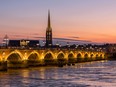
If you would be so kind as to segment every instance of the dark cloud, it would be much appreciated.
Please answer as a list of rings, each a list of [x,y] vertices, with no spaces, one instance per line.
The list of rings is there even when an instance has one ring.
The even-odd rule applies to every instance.
[[[44,37],[34,37],[32,38],[44,39],[46,38]]]
[[[31,35],[40,35],[38,33],[34,33]]]
[[[63,41],[74,42],[80,42],[78,41],[83,42],[90,42],[92,41],[84,40],[79,40],[67,38],[53,38],[53,40]],[[33,38],[45,39],[45,37],[35,37]],[[75,38],[76,38],[76,37],[75,36]]]
[[[78,40],[66,38],[54,38],[52,39],[57,40],[68,41],[76,41]]]
[[[90,42],[92,41],[84,40],[79,40],[67,38],[54,38],[52,39],[59,40],[72,42],[80,42],[78,41],[85,42]]]
[[[73,38],[76,39],[80,37],[71,36],[68,38]]]

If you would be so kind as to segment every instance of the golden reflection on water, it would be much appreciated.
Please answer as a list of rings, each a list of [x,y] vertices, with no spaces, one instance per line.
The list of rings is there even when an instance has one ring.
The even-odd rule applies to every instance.
[[[57,68],[59,67],[41,67],[40,69],[39,67],[39,71],[40,77],[38,78],[45,79],[47,78],[48,79],[58,79],[58,75],[57,77],[58,73]],[[51,72],[51,73],[47,73],[47,72]],[[52,71],[53,71],[54,72],[52,72]],[[52,76],[51,77],[51,75],[52,75]]]
[[[45,79],[45,68],[40,68],[40,78]]]
[[[50,85],[51,84],[55,83],[56,85],[57,83],[59,84],[63,82],[66,83],[68,82],[72,84],[79,84],[90,85],[90,87],[116,87],[116,69],[115,62],[99,61],[94,61],[96,62],[81,63],[77,64],[74,66],[65,66],[61,68],[62,67],[41,67],[31,68],[15,70],[8,70],[8,72],[0,72],[0,87],[3,87],[4,84],[4,87],[13,87],[9,84],[17,85],[17,84],[21,85],[17,87],[29,87],[29,84],[46,84],[46,86],[48,81]],[[66,87],[66,86],[67,85],[63,86]],[[16,87],[18,86],[13,86]],[[55,84],[54,86],[56,86]],[[115,65],[112,65],[113,64]]]
[[[58,69],[58,67],[38,67],[38,68],[29,68],[29,69],[21,70],[21,72],[18,71],[16,70],[16,71],[15,70],[13,71],[12,70],[9,70],[9,73],[15,73],[15,72],[18,72],[21,73],[22,76],[25,78],[31,77],[31,78],[40,78],[40,79],[46,79],[47,78],[47,79],[50,79],[53,78],[53,79],[58,79],[58,72],[57,69]],[[47,72],[51,72],[51,73],[47,73]],[[52,73],[52,76],[51,76]],[[53,71],[53,72],[52,71]],[[22,72],[22,73],[21,72]],[[50,74],[50,75],[49,75]]]
[[[22,76],[25,77],[29,77],[30,75],[29,76],[29,71],[27,70],[21,70],[23,71]]]

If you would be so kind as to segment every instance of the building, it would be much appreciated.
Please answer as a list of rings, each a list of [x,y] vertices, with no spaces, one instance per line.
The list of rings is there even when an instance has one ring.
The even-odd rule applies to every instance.
[[[3,46],[7,47],[9,42],[9,39],[7,35],[6,34],[4,38],[3,39],[3,43],[2,41]]]
[[[8,47],[20,47],[20,40],[9,40]]]
[[[50,11],[48,11],[48,25],[46,31],[46,46],[47,48],[52,47],[52,31],[50,18]]]
[[[39,40],[26,40],[22,39],[24,40],[9,40],[8,47],[15,47],[28,48],[29,47],[34,48],[39,47]]]

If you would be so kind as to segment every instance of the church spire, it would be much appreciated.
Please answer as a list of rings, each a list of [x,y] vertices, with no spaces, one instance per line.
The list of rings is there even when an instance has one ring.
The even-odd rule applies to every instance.
[[[50,10],[48,10],[48,25],[46,31],[46,47],[52,47],[52,31],[50,18]]]
[[[50,10],[48,10],[48,28],[51,28],[51,24],[50,17]]]

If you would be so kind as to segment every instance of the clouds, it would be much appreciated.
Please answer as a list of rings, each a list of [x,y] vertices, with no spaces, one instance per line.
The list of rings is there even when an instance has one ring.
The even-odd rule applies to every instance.
[[[54,0],[50,1],[38,0],[34,1],[30,0],[10,1],[8,1],[2,0],[0,4],[0,13],[1,11],[0,18],[0,34],[1,34],[0,38],[4,37],[4,34],[8,33],[9,38],[13,39],[22,38],[45,40],[45,33],[47,25],[47,11],[50,7],[51,15],[51,24],[53,31],[53,36],[55,36],[56,37],[52,39],[56,41],[60,41],[85,42],[92,42],[90,41],[99,42],[116,42],[116,24],[115,26],[116,18],[116,1],[114,0],[87,0],[72,0]],[[99,34],[102,33],[104,34]],[[13,35],[16,34],[18,35]],[[39,38],[34,38],[37,37]]]
[[[59,41],[62,42],[60,41],[71,42],[92,42],[88,40],[80,40],[68,38],[56,38],[58,37],[52,39],[55,41]],[[45,40],[45,37],[33,37],[35,38],[43,40]],[[77,37],[72,37],[75,38],[79,38]]]
[[[80,37],[73,36],[68,37],[71,38],[78,39]]]

